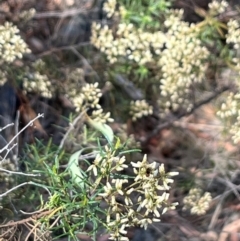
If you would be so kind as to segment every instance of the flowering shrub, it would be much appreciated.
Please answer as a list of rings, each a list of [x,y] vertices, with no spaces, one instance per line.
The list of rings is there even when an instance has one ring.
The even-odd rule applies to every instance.
[[[93,22],[92,29],[91,43],[105,53],[110,63],[114,63],[118,61],[120,57],[125,57],[135,62],[140,65],[143,65],[153,60],[153,55],[152,50],[156,55],[162,53],[159,51],[163,46],[166,40],[166,36],[160,31],[155,33],[145,32],[141,29],[136,29],[133,24],[120,23],[115,34],[106,24],[102,29],[100,24],[94,23]]]
[[[133,162],[129,163],[121,148],[121,144],[117,138],[115,145],[111,144],[106,145],[99,150],[95,155],[95,159],[85,172],[76,170],[75,164],[78,159],[71,158],[65,172],[61,173],[58,172],[58,161],[53,167],[55,174],[49,168],[49,174],[52,182],[49,189],[52,194],[49,199],[44,208],[50,209],[54,213],[52,217],[62,217],[69,222],[68,227],[65,227],[65,232],[70,233],[73,238],[75,237],[75,232],[79,231],[79,227],[84,227],[90,220],[94,225],[94,229],[98,229],[103,226],[110,235],[110,240],[129,240],[126,236],[128,227],[139,226],[147,229],[148,225],[154,222],[160,222],[160,217],[169,209],[174,209],[179,204],[169,202],[169,191],[173,182],[172,177],[178,175],[178,172],[165,172],[164,165],[155,162],[149,163],[145,154],[141,161]],[[73,179],[67,182],[63,178],[69,170]],[[122,174],[129,169],[133,169],[133,175]],[[66,196],[66,192],[71,187],[71,193]],[[99,205],[105,205],[105,210],[100,209]],[[72,157],[76,154],[82,153],[77,151]],[[45,220],[44,225],[48,225]],[[79,200],[78,202],[73,200]]]
[[[92,171],[97,180],[94,186],[96,189],[102,179],[106,178],[107,182],[103,187],[104,191],[99,193],[98,195],[103,197],[109,207],[108,208],[106,220],[107,229],[111,232],[111,239],[116,240],[128,240],[127,238],[122,236],[127,233],[125,229],[128,227],[137,225],[146,229],[148,225],[153,222],[159,222],[160,212],[164,213],[169,209],[175,209],[176,203],[168,203],[169,194],[168,191],[170,188],[169,184],[173,183],[173,179],[171,177],[179,174],[176,172],[165,173],[163,164],[159,166],[156,162],[150,163],[147,162],[147,156],[145,155],[142,161],[134,162],[130,162],[135,175],[134,182],[128,184],[129,180],[124,178],[117,178],[118,176],[117,172],[120,172],[129,167],[126,163],[126,159],[125,156],[119,157],[115,155],[116,150],[112,150],[106,147],[106,152],[102,155],[97,155],[92,165],[88,169],[88,171]],[[124,199],[123,203],[116,200]],[[151,218],[150,214],[153,214],[153,218]]]
[[[153,26],[145,23],[153,22],[154,14],[148,15],[149,7],[146,3],[146,11],[138,14],[142,20],[132,18],[131,14],[132,8],[127,9],[124,1],[110,1],[105,2],[103,9],[111,21],[102,23],[92,23],[92,31],[91,42],[106,58],[107,64],[118,73],[122,69],[124,74],[133,81],[135,85],[143,91],[144,99],[130,102],[129,112],[133,121],[153,114],[153,106],[149,105],[148,100],[154,101],[154,114],[159,115],[159,120],[166,119],[173,115],[181,115],[181,113],[192,113],[199,103],[206,103],[202,95],[205,91],[221,89],[222,85],[226,85],[226,89],[230,89],[229,93],[222,96],[222,102],[217,114],[224,122],[225,127],[235,144],[239,143],[240,139],[239,77],[240,73],[240,61],[238,52],[240,41],[240,26],[238,20],[235,16],[231,18],[223,18],[230,7],[227,1],[219,1],[213,0],[208,6],[208,10],[197,9],[197,12],[205,19],[198,23],[189,23],[183,20],[184,10],[175,10],[167,8],[158,13],[161,19],[160,23]],[[194,189],[185,200],[185,209],[190,209],[191,213],[200,215],[206,212],[211,199],[209,195]],[[220,65],[231,69],[231,75],[228,76],[230,84],[221,83],[223,69]],[[218,66],[214,76],[219,76],[215,81],[215,86],[211,84],[208,74],[213,66]],[[130,64],[131,68],[125,66]]]
[[[158,93],[155,87],[158,83],[160,91],[155,102],[160,118],[166,118],[169,114],[181,111],[191,112],[195,107],[195,103],[201,98],[198,94],[198,86],[208,85],[207,73],[213,54],[209,49],[216,43],[216,51],[222,56],[226,66],[228,66],[236,71],[238,77],[233,80],[233,84],[239,86],[240,62],[236,51],[239,47],[240,40],[239,37],[239,24],[237,20],[232,18],[226,24],[220,23],[219,16],[225,13],[230,5],[225,1],[212,1],[207,12],[203,12],[199,11],[205,19],[202,22],[194,24],[183,21],[183,10],[174,10],[165,8],[162,13],[165,20],[162,25],[156,26],[149,31],[145,25],[139,24],[128,16],[132,10],[121,11],[126,7],[120,2],[110,0],[105,2],[103,9],[107,13],[107,17],[112,19],[115,23],[114,28],[107,25],[103,25],[99,23],[93,23],[92,30],[91,43],[104,54],[112,67],[121,66],[126,62],[133,67],[130,76],[135,79],[136,84],[144,89],[148,82],[152,83],[152,93]],[[230,131],[233,135],[233,139],[236,144],[239,140],[236,130],[238,127],[238,94],[231,93],[217,114],[222,118],[231,117],[236,117],[236,122],[231,126]],[[134,121],[144,116],[153,115],[153,110],[145,99],[140,101],[132,101],[130,105],[130,115]],[[227,44],[224,46],[218,39],[225,37]],[[144,78],[138,78],[138,73],[142,73]],[[146,93],[146,99],[151,99]],[[226,33],[223,32],[227,29]]]
[[[161,75],[160,84],[161,95],[165,97],[168,101],[164,105],[166,112],[171,106],[173,111],[183,108],[190,110],[193,108],[193,103],[189,95],[193,85],[203,81],[204,79],[207,67],[206,61],[210,54],[206,47],[202,46],[201,42],[198,38],[198,29],[195,24],[189,24],[181,20],[184,11],[179,11],[174,11],[164,23],[168,30],[166,33],[167,39],[165,44],[165,48],[162,52],[158,64],[162,71]]]
[[[178,111],[181,107],[190,111],[194,106],[190,97],[191,93],[191,87],[197,83],[201,83],[204,80],[207,67],[207,60],[210,54],[207,48],[203,46],[198,37],[200,29],[194,24],[190,24],[181,20],[183,15],[183,10],[176,10],[168,12],[164,25],[165,32],[161,31],[148,32],[141,28],[137,28],[134,24],[130,23],[120,22],[115,32],[106,25],[101,28],[101,24],[93,23],[92,28],[92,32],[91,43],[101,51],[105,53],[108,60],[111,64],[118,63],[127,58],[130,65],[132,61],[138,65],[148,68],[149,64],[156,66],[159,70],[154,79],[159,79],[159,86],[162,98],[166,101],[161,101],[159,107],[166,114],[170,111]],[[104,9],[112,16],[110,9],[111,1],[107,1]],[[149,114],[153,113],[150,110]]]
[[[105,57],[107,70],[102,71],[105,77],[112,74],[124,73],[135,88],[141,89],[143,98],[134,98],[127,100],[129,104],[128,108],[131,119],[135,123],[140,119],[154,114],[161,123],[162,119],[168,121],[168,117],[181,117],[193,112],[195,108],[200,106],[199,102],[203,97],[204,91],[218,90],[222,84],[217,78],[213,85],[209,79],[208,73],[212,66],[224,66],[232,69],[232,86],[220,105],[217,115],[223,120],[235,145],[240,141],[240,125],[239,86],[240,60],[238,52],[240,41],[240,26],[238,20],[232,18],[222,22],[221,18],[230,6],[226,1],[214,1],[210,3],[208,11],[198,10],[205,19],[198,23],[189,23],[183,20],[184,13],[182,9],[176,10],[170,9],[169,1],[162,1],[150,0],[145,5],[145,12],[141,11],[135,16],[137,10],[143,6],[143,1],[122,1],[108,0],[102,5],[108,19],[103,23],[93,22],[92,27],[91,44]],[[48,191],[49,196],[48,201],[41,201],[42,208],[49,210],[48,214],[36,222],[43,229],[49,228],[54,222],[54,230],[64,226],[64,232],[75,238],[78,231],[84,229],[88,222],[92,222],[94,227],[91,234],[96,236],[95,230],[103,226],[110,234],[110,240],[127,240],[127,229],[132,226],[139,226],[146,229],[151,222],[160,222],[160,217],[169,209],[175,209],[178,203],[169,201],[172,178],[177,172],[166,172],[163,164],[155,162],[148,162],[146,154],[141,160],[128,161],[126,154],[125,145],[121,145],[119,138],[115,144],[113,131],[106,123],[114,121],[110,112],[105,112],[99,103],[104,91],[100,88],[102,83],[94,81],[86,82],[84,68],[77,68],[64,76],[68,82],[63,91],[67,95],[74,106],[79,118],[102,133],[106,140],[104,140],[93,131],[90,138],[88,133],[89,127],[82,123],[82,130],[73,134],[81,137],[81,143],[76,143],[83,148],[71,156],[66,169],[60,165],[58,157],[59,151],[51,159],[56,163],[49,165],[44,162],[44,173],[47,177],[44,181],[49,182],[40,185]],[[11,64],[16,58],[22,58],[24,53],[30,52],[15,26],[7,21],[0,29],[0,57],[3,63]],[[46,98],[51,98],[54,94],[54,87],[48,75],[44,73],[46,66],[43,61],[39,60],[32,64],[34,71],[30,71],[26,67],[26,73],[22,79],[23,83],[24,93],[30,92],[37,93]],[[184,210],[190,210],[191,214],[202,215],[208,211],[212,198],[210,193],[194,188],[189,191],[189,195],[183,200]],[[32,17],[35,11],[31,10],[22,13],[19,17],[25,21]],[[0,87],[7,81],[7,70],[0,71]],[[69,130],[75,131],[75,123],[70,121]],[[140,146],[132,136],[130,140],[132,145]],[[80,168],[79,163],[84,160],[87,167]],[[1,181],[5,180],[11,175],[3,174]],[[90,153],[85,154],[81,152],[91,149]],[[128,140],[124,131],[123,140]],[[1,159],[1,167],[6,167]],[[107,208],[103,211],[100,205]],[[62,142],[69,136],[65,135]],[[95,144],[91,144],[94,138]],[[58,148],[62,150],[63,145]]]

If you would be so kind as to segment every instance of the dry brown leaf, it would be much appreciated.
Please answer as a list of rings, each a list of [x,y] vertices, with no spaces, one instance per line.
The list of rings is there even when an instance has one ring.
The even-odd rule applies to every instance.
[[[240,219],[236,220],[224,226],[224,227],[221,233],[218,241],[227,241],[229,236],[230,240],[231,241],[237,241],[238,239],[238,238],[236,239],[237,236],[235,235],[239,232],[240,228]]]
[[[208,232],[201,234],[201,238],[205,241],[217,241],[218,240],[218,236],[216,232],[214,231],[208,231]]]
[[[27,98],[22,92],[18,91],[18,96],[20,103],[19,110],[20,114],[20,118],[24,126],[26,125],[32,120],[37,117],[37,115],[30,105],[30,104]],[[46,133],[38,119],[33,122],[33,125],[28,127],[28,130],[33,133],[34,130],[36,130],[40,132],[44,137],[47,137],[47,133]]]

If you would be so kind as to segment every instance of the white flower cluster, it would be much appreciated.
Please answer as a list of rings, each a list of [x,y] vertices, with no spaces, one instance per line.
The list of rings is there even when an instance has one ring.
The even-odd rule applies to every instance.
[[[231,123],[230,126],[228,124],[228,129],[232,139],[235,144],[239,143],[240,141],[240,92],[235,93],[231,92],[230,92],[227,97],[224,103],[223,102],[220,109],[217,113],[217,115],[227,123]],[[234,49],[235,49],[235,56],[232,60],[232,64],[234,65],[234,69],[237,73],[237,77],[234,78],[236,87],[239,88],[240,86],[239,75],[240,77],[240,59],[239,59],[237,51],[240,47],[240,25],[238,21],[234,19],[230,19],[227,24],[228,32],[226,36],[226,40],[227,44],[232,44]]]
[[[207,67],[206,64],[206,60],[210,54],[207,48],[201,46],[201,41],[197,37],[197,28],[195,24],[190,25],[186,22],[180,20],[183,13],[183,10],[175,10],[164,23],[169,30],[166,34],[168,39],[164,49],[161,54],[158,64],[162,71],[162,77],[160,81],[160,85],[161,95],[166,97],[167,101],[162,104],[166,111],[170,108],[175,111],[181,107],[191,111],[192,105],[188,99],[191,85],[203,81]]]
[[[227,1],[223,0],[221,1],[213,0],[210,4],[209,2],[208,8],[209,6],[209,13],[214,16],[215,15],[221,14],[224,13],[229,5]]]
[[[102,96],[101,90],[98,88],[98,84],[97,82],[93,84],[87,84],[81,88],[80,94],[77,95],[77,91],[80,91],[75,88],[70,94],[71,94],[73,103],[76,108],[76,111],[81,111],[84,103],[84,101],[86,105],[85,106],[86,108],[90,107],[91,108],[101,109],[101,106],[98,104],[101,96]]]
[[[218,116],[223,119],[226,119],[230,117],[234,117],[240,116],[240,93],[234,94],[236,93],[230,92],[227,97],[224,103],[222,103],[222,104],[219,111],[217,113]]]
[[[117,1],[115,0],[109,0],[105,1],[105,2],[103,6],[103,10],[107,13],[107,17],[110,18],[114,15],[117,3]]]
[[[234,144],[236,144],[240,142],[240,115],[239,115],[233,125],[231,125],[229,132],[232,136],[232,140]]]
[[[21,12],[19,16],[19,17],[21,20],[26,22],[32,19],[36,12],[37,11],[33,8],[30,9],[25,11],[23,11]]]
[[[97,110],[94,110],[91,114],[91,119],[92,119],[97,122],[100,123],[105,124],[107,122],[112,122],[115,120],[111,118],[110,115],[111,115],[110,112],[104,113],[102,108],[101,108]]]
[[[228,129],[232,139],[235,144],[239,143],[240,141],[240,93],[239,91],[236,93],[230,92],[226,99],[224,103],[223,102],[220,109],[217,113],[217,115],[227,123]],[[232,63],[234,66],[233,68],[237,74],[237,76],[234,76],[234,81],[237,88],[239,89],[240,85],[239,77],[240,75],[240,59],[238,55],[238,51],[240,47],[240,25],[237,19],[230,19],[227,24],[227,29],[228,33],[226,35],[226,43],[229,44],[233,45],[233,47],[235,51],[234,56],[236,56],[232,58]]]
[[[237,144],[240,140],[240,93],[236,93],[230,92],[227,97],[224,103],[222,103],[222,104],[219,111],[218,110],[217,114],[223,121],[227,123],[231,123],[231,125],[227,124],[229,132],[234,143]]]
[[[97,82],[93,84],[87,84],[82,87],[79,94],[77,96],[77,91],[79,92],[76,88],[71,92],[72,96],[72,100],[75,107],[76,107],[76,111],[82,111],[83,109],[90,108],[97,109],[93,111],[91,115],[91,119],[98,122],[103,123],[103,124],[107,122],[113,122],[113,120],[110,116],[110,112],[104,113],[102,108],[99,104],[100,97],[102,96],[101,90],[98,88],[98,84]]]
[[[167,28],[171,28],[170,27],[173,29],[174,29],[173,26],[174,26],[176,31],[177,27],[177,26],[183,17],[184,11],[183,9],[171,9],[171,11],[170,9],[167,17],[165,21],[164,20],[164,24]]]
[[[148,116],[153,114],[153,107],[149,105],[146,101],[147,100],[139,100],[135,101],[131,101],[130,106],[130,115],[132,116],[132,120],[135,121],[145,116]]]
[[[6,75],[5,72],[4,72],[0,70],[0,87],[4,85],[7,81]]]
[[[165,101],[160,104],[165,113],[170,110],[176,111],[180,108],[191,110],[193,106],[189,99],[191,86],[196,83],[201,83],[204,79],[207,67],[206,61],[210,54],[207,48],[202,46],[201,41],[198,39],[199,29],[195,24],[190,24],[181,20],[183,15],[183,10],[171,10],[164,23],[167,30],[166,34],[160,31],[152,33],[143,31],[142,29],[136,29],[133,24],[120,23],[117,28],[116,32],[111,29],[107,26],[101,27],[101,24],[93,23],[92,28],[92,32],[91,43],[102,52],[106,54],[107,58],[110,63],[114,63],[125,58],[134,61],[140,65],[144,65],[151,62],[156,62],[156,58],[158,58],[157,64],[160,70],[160,86],[161,94],[169,101]]]
[[[197,188],[194,188],[190,190],[188,196],[185,197],[183,201],[184,205],[183,210],[190,210],[191,214],[201,215],[205,214],[208,209],[209,209],[212,198],[210,193],[208,192],[206,192],[203,194],[201,189]]]
[[[239,49],[240,45],[240,26],[237,20],[231,19],[230,19],[227,24],[228,32],[226,36],[226,41],[228,44],[232,43],[235,49]]]
[[[23,88],[25,92],[33,92],[37,93],[46,98],[51,98],[52,96],[52,85],[50,81],[46,75],[43,75],[38,72],[34,72],[34,73],[27,75],[29,76],[23,79]]]
[[[111,234],[110,240],[129,240],[125,236],[127,233],[126,228],[132,226],[138,225],[146,229],[149,223],[160,221],[159,217],[169,209],[175,209],[177,203],[168,204],[169,193],[167,192],[170,188],[169,184],[173,183],[172,177],[179,174],[175,172],[166,173],[163,164],[159,166],[155,161],[149,165],[146,154],[143,158],[143,160],[136,163],[131,162],[135,175],[134,183],[128,185],[128,180],[123,178],[114,178],[114,174],[128,168],[125,157],[126,156],[118,157],[115,152],[107,147],[105,149],[105,153],[97,155],[92,165],[88,168],[87,172],[92,171],[97,180],[95,183],[94,189],[107,177],[107,181],[103,188],[103,192],[99,193],[98,195],[104,198],[109,206],[106,221],[108,230]],[[123,202],[118,202],[119,198],[123,200]],[[113,178],[109,180],[110,174]],[[121,175],[115,175],[117,176],[121,177]],[[160,209],[162,210],[160,215]]]
[[[122,57],[126,58],[135,62],[140,65],[144,65],[149,62],[153,61],[154,54],[160,55],[161,49],[166,41],[166,37],[163,33],[159,31],[154,33],[146,32],[141,29],[136,29],[133,24],[119,23],[118,29],[115,34],[106,24],[102,29],[101,24],[93,23],[92,30],[91,43],[102,52],[106,54],[107,58],[110,63],[114,63]]]
[[[82,88],[80,95],[85,102],[87,102],[88,106],[92,108],[96,108],[99,109],[102,107],[98,104],[100,99],[100,98],[102,95],[101,91],[98,87],[98,83],[93,83],[95,84],[87,84],[84,86]]]
[[[120,5],[119,8],[119,15],[123,20],[127,14],[128,11],[127,10],[124,6]]]
[[[4,61],[9,63],[14,61],[17,58],[22,58],[24,53],[29,53],[30,51],[26,44],[23,40],[19,34],[19,29],[11,23],[9,22],[5,22],[5,24],[0,26],[0,58]]]

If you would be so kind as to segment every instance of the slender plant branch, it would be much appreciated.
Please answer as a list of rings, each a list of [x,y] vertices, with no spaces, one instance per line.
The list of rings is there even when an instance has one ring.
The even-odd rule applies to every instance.
[[[33,17],[33,19],[51,18],[64,18],[76,15],[83,13],[85,13],[89,10],[81,8],[79,9],[77,9],[73,8],[75,9],[71,9],[64,11],[49,11],[36,13]]]
[[[223,87],[215,91],[215,92],[205,99],[200,101],[194,105],[194,107],[189,111],[185,111],[178,115],[173,117],[168,121],[162,124],[160,124],[145,138],[142,142],[142,144],[146,144],[148,143],[150,139],[159,134],[160,131],[164,129],[169,127],[174,124],[174,122],[185,116],[187,116],[193,113],[194,113],[195,110],[215,99],[224,92],[230,89],[230,86],[223,86]]]
[[[72,123],[69,123],[69,127],[62,140],[61,141],[61,142],[56,153],[56,157],[57,156],[63,147],[65,142],[67,138],[71,132],[72,131],[73,131],[75,126],[78,122],[80,120],[83,118],[84,118],[85,114],[87,110],[83,112],[82,112],[76,117]]]
[[[38,219],[51,213],[52,213],[53,210],[48,210],[46,211],[41,212],[43,213],[36,214],[32,216],[25,219],[24,219],[17,221],[13,222],[11,221],[5,224],[1,225],[0,224],[0,228],[13,226],[21,224],[24,224],[30,221],[33,221],[33,217],[34,218]]]
[[[82,60],[83,64],[93,71],[94,74],[98,80],[99,82],[100,80],[100,78],[97,73],[89,63],[87,59],[81,54],[80,54],[78,50],[77,52],[77,49],[72,46],[70,48],[75,55],[80,59]]]
[[[14,160],[15,164],[15,165],[18,169],[18,162],[17,164],[18,160],[19,146],[19,135],[17,138],[16,145],[16,149],[13,160]],[[15,130],[15,134],[16,136],[19,131],[19,123],[20,111],[18,110],[16,114],[15,125],[14,124]]]
[[[90,4],[88,0],[86,5],[82,7],[77,9],[75,8],[69,9],[62,12],[60,11],[48,11],[40,13],[36,13],[33,18],[35,19],[48,18],[53,18],[51,17],[60,18],[64,18],[76,15],[83,13],[85,13],[91,11],[100,11],[96,8],[95,8],[97,1],[98,0],[93,0]]]
[[[14,146],[10,146],[12,147],[8,149],[7,147],[6,151],[7,151],[4,157],[1,162],[5,160],[6,159],[8,155],[17,144],[16,142],[15,144],[12,145]]]
[[[26,129],[30,126],[33,125],[34,121],[42,117],[44,117],[44,114],[38,114],[37,117],[36,117],[30,121],[27,125],[18,132],[17,135],[16,135],[8,142],[6,146],[1,149],[0,148],[0,153],[1,153],[5,150],[7,149],[8,151],[8,148],[13,141],[18,138],[19,135]]]
[[[10,123],[5,126],[1,128],[0,127],[0,132],[9,127],[14,125],[14,123]]]
[[[26,182],[22,183],[16,186],[1,194],[0,193],[0,198],[6,196],[11,192],[23,186],[28,185],[33,183],[31,182]]]
[[[52,54],[52,53],[65,50],[70,50],[72,48],[78,48],[84,46],[89,46],[90,44],[90,42],[81,42],[81,43],[69,46],[64,46],[56,48],[52,48],[39,54],[38,53],[38,57],[41,57]]]
[[[12,188],[1,194],[0,193],[0,198],[1,198],[8,195],[8,194],[17,189],[23,186],[28,185],[33,185],[41,187],[48,191],[48,192],[50,195],[51,197],[51,194],[49,190],[43,185],[30,181],[29,182],[25,182],[18,185]]]
[[[2,168],[0,168],[0,171],[6,172],[10,174],[14,174],[26,176],[33,176],[31,177],[41,176],[41,174],[40,173],[36,174],[27,173],[19,172],[12,171]]]
[[[26,212],[22,210],[19,210],[22,214],[27,215],[35,215],[40,213],[44,211],[46,211],[47,208],[45,208],[32,212]]]

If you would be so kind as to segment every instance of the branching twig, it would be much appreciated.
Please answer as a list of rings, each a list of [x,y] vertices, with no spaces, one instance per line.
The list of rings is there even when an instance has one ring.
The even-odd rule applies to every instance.
[[[16,136],[19,131],[19,123],[20,111],[18,110],[16,114],[15,125],[14,124],[15,130],[15,134]],[[17,138],[16,146],[16,150],[14,155],[15,155],[13,159],[15,163],[15,166],[18,167],[18,162],[17,164],[18,159],[19,145],[18,146],[19,140],[19,135]]]
[[[78,48],[83,46],[87,46],[90,45],[90,42],[81,42],[81,43],[69,46],[64,46],[56,48],[52,48],[39,54],[38,57],[42,57],[53,53],[56,52],[64,50],[70,50],[72,48]]]
[[[5,196],[11,192],[23,186],[28,185],[33,183],[31,182],[26,182],[22,183],[10,189],[2,194],[0,194],[0,198]]]
[[[10,145],[11,144],[12,144],[15,139],[17,139],[20,134],[26,129],[34,123],[34,121],[42,117],[44,117],[44,114],[38,114],[37,117],[36,117],[30,121],[27,125],[18,132],[17,135],[16,135],[8,142],[6,146],[4,146],[1,150],[0,148],[0,152],[1,154],[4,150],[8,150],[8,149]]]
[[[73,8],[75,9],[71,9],[64,11],[49,11],[45,12],[37,13],[33,16],[33,19],[52,18],[64,18],[76,15],[83,13],[85,13],[89,10],[81,8],[79,9]]]
[[[0,229],[1,228],[7,227],[14,226],[26,223],[33,220],[33,218],[38,219],[42,217],[52,213],[54,211],[52,210],[48,210],[46,211],[45,211],[39,214],[29,217],[28,218],[17,221],[12,222],[12,221],[9,222],[5,224],[0,225]]]
[[[7,147],[6,149],[6,153],[2,160],[2,161],[6,159],[9,153],[11,153],[12,149],[18,144],[16,143],[12,146],[10,146],[12,147],[8,149]],[[1,152],[0,151],[0,153],[1,153]]]
[[[32,212],[26,212],[22,210],[18,210],[23,214],[28,215],[35,215],[40,213],[46,210],[46,208],[45,208]]]
[[[50,195],[51,197],[51,194],[49,190],[43,185],[30,181],[29,182],[25,182],[18,185],[12,188],[1,194],[0,193],[0,198],[1,198],[7,195],[11,192],[23,186],[28,185],[32,185],[39,186],[43,188],[48,191],[48,192]]]
[[[20,172],[11,171],[3,168],[0,168],[0,171],[6,172],[10,174],[14,174],[26,176],[33,176],[31,177],[41,176],[39,172],[39,174],[31,174]]]
[[[14,123],[10,123],[5,126],[1,128],[0,127],[0,132],[9,127],[14,125]]]
[[[89,63],[86,58],[77,51],[76,48],[75,49],[72,45],[70,48],[75,55],[80,59],[82,60],[82,61],[85,65],[86,66],[93,71],[94,74],[97,78],[99,82],[100,80],[100,78],[97,73]]]
[[[115,76],[115,83],[127,93],[129,97],[133,100],[140,100],[144,99],[144,96],[141,90],[136,87],[132,82],[126,79],[126,78],[119,74],[118,74],[116,75]]]
[[[85,13],[90,11],[95,12],[93,11],[97,11],[98,13],[99,9],[95,8],[97,1],[98,0],[93,0],[90,4],[88,0],[87,2],[89,3],[84,6],[84,7],[76,9],[76,8],[69,9],[62,12],[58,11],[47,11],[49,12],[36,13],[33,18],[35,19],[48,18],[53,18],[51,17],[60,18],[64,18],[76,15],[83,13]]]
[[[57,156],[63,147],[65,142],[67,138],[71,132],[73,130],[74,130],[75,125],[79,122],[78,121],[84,117],[85,113],[87,110],[83,112],[78,115],[77,118],[76,117],[72,123],[70,123],[69,128],[65,134],[62,140],[61,141],[61,142],[56,153],[56,157]]]
[[[33,232],[35,232],[34,235],[35,238],[36,236],[36,231],[37,227],[41,224],[38,220],[31,228],[25,239],[25,241],[29,240],[30,237]]]
[[[142,142],[142,144],[144,144],[148,143],[151,138],[157,135],[162,130],[171,126],[176,121],[185,116],[187,116],[191,114],[197,109],[205,104],[206,104],[215,99],[224,92],[230,89],[230,86],[225,86],[220,89],[215,91],[215,92],[205,99],[200,101],[194,105],[194,107],[189,111],[185,111],[178,115],[173,117],[168,121],[164,123],[157,126]]]

